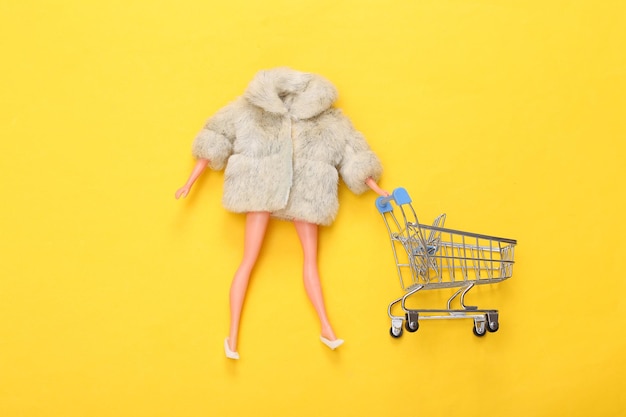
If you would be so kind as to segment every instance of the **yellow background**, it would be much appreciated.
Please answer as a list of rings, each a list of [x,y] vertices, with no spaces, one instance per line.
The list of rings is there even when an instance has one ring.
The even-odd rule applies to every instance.
[[[72,416],[429,416],[626,416],[623,376],[626,366],[624,198],[626,117],[626,7],[622,1],[457,0],[389,1],[196,1],[130,0],[88,1],[0,0],[0,168],[0,415],[5,417]],[[347,343],[334,353],[318,342],[318,323],[301,287],[301,252],[292,224],[273,221],[249,291],[242,324],[238,362],[225,360],[222,345],[228,322],[228,287],[241,253],[243,218],[221,209],[222,172],[207,172],[183,202],[172,197],[193,166],[189,145],[207,117],[243,91],[256,70],[281,65],[322,74],[335,83],[341,95],[338,104],[365,135],[385,165],[383,188],[403,186],[410,190],[423,223],[445,210],[449,227],[519,239],[514,274],[510,280],[469,293],[468,302],[501,309],[500,332],[479,339],[472,335],[470,320],[424,322],[417,333],[391,339],[386,305],[401,294],[384,225],[374,207],[374,193],[355,197],[342,185],[340,213],[334,225],[321,231],[320,260],[327,306],[337,332]],[[424,300],[445,302],[445,294],[428,293]]]

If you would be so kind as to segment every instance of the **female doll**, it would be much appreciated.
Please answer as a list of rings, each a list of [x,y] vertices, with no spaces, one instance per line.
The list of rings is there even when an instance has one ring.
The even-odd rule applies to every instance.
[[[270,217],[293,221],[304,252],[304,287],[321,323],[321,341],[333,350],[344,342],[335,335],[326,313],[317,265],[318,225],[331,225],[338,210],[337,188],[339,175],[351,191],[358,194],[370,189],[381,195],[389,195],[376,184],[382,172],[381,164],[362,136],[340,110],[332,107],[337,97],[336,89],[329,81],[317,75],[297,71],[287,68],[276,68],[258,72],[242,96],[217,112],[206,124],[193,143],[192,152],[197,161],[185,185],[176,191],[175,198],[186,197],[196,180],[207,167],[216,170],[225,169],[223,204],[227,210],[238,213],[246,213],[246,220],[243,259],[234,276],[230,291],[230,332],[224,343],[227,358],[238,359],[237,344],[241,313],[250,275],[259,254]]]

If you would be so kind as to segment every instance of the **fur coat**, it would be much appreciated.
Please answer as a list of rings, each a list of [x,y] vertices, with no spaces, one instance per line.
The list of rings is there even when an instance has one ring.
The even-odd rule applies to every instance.
[[[335,87],[322,77],[285,68],[258,71],[242,96],[220,110],[210,118],[193,143],[192,152],[196,158],[208,159],[210,169],[219,170],[225,168],[223,206],[231,212],[268,211],[275,217],[292,220],[297,219],[321,225],[332,224],[338,209],[338,180],[340,176],[351,191],[358,194],[369,189],[365,182],[368,177],[378,180],[382,172],[381,164],[362,136],[340,110],[332,107],[338,95]]]

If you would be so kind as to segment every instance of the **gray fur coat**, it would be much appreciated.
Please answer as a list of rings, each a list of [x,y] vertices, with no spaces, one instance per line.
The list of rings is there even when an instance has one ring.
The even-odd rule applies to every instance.
[[[340,110],[331,107],[338,96],[336,90],[330,82],[320,76],[284,68],[278,68],[258,72],[243,95],[211,117],[193,143],[192,152],[195,157],[209,160],[209,168],[217,170],[225,169],[223,206],[231,212],[268,211],[277,218],[302,220],[321,225],[332,224],[338,209],[337,187],[339,175],[351,191],[358,194],[368,190],[365,180],[369,177],[378,180],[382,172],[381,164],[362,136]]]

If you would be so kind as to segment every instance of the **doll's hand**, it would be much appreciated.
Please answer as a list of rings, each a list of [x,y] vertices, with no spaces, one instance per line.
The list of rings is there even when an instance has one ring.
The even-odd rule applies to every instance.
[[[391,194],[389,192],[379,187],[375,180],[370,177],[365,181],[368,186],[375,192],[381,196],[386,197],[387,197]]]
[[[181,197],[185,198],[189,193],[191,186],[192,185],[185,185],[177,190],[175,194],[175,198],[178,199]]]

